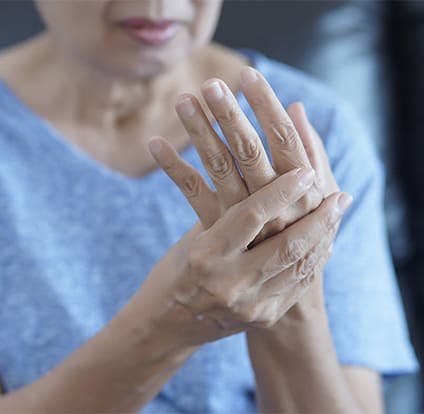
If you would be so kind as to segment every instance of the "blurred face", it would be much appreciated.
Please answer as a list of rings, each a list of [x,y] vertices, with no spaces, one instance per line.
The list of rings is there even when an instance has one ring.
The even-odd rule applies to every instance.
[[[222,0],[70,0],[64,1],[36,0],[40,13],[56,42],[68,55],[109,75],[130,78],[142,78],[151,77],[165,71],[208,43],[215,29],[221,6]]]

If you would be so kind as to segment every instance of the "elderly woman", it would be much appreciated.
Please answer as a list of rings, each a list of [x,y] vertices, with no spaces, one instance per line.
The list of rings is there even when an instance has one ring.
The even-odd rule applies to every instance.
[[[38,0],[38,6],[48,28],[45,33],[0,55],[0,225],[0,375],[3,387],[0,403],[1,413],[103,413],[108,412],[187,413],[246,413],[255,411],[305,413],[382,412],[380,376],[416,371],[416,362],[410,346],[387,249],[382,214],[382,172],[374,154],[349,111],[324,88],[299,73],[252,51],[234,51],[209,43],[220,11],[219,0],[61,1]],[[342,216],[346,212],[330,260],[326,263]],[[336,182],[356,200],[349,210],[350,196],[340,192]],[[194,95],[201,84],[201,98]]]

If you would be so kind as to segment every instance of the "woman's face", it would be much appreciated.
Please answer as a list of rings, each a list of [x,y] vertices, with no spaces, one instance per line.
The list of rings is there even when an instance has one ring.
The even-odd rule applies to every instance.
[[[130,78],[144,78],[154,76],[164,71],[187,57],[192,53],[208,43],[213,34],[220,11],[222,0],[72,0],[64,1],[36,0],[39,11],[55,41],[68,55],[109,75]]]

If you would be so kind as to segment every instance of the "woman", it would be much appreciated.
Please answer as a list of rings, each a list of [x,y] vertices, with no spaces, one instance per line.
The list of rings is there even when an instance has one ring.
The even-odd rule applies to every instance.
[[[178,412],[253,412],[255,388],[258,409],[264,412],[381,412],[380,374],[400,374],[417,369],[409,343],[386,246],[381,215],[381,171],[368,144],[345,108],[326,90],[295,71],[253,52],[235,52],[209,43],[219,12],[220,2],[187,0],[65,2],[37,1],[47,32],[0,55],[0,91],[1,183],[1,256],[0,371],[5,393],[0,400],[0,412]],[[347,194],[339,193],[317,133],[321,136],[339,185],[354,196],[356,202],[345,216],[331,259],[326,267],[324,288],[322,272],[338,225],[351,200]],[[206,121],[216,118],[230,148],[228,150]],[[279,102],[304,101],[311,118],[310,124],[301,104],[290,105],[287,115]],[[196,171],[210,176],[217,193],[211,190]],[[199,102],[193,95],[201,84],[203,100]],[[176,184],[156,167],[155,159]],[[201,220],[198,225],[187,199]]]

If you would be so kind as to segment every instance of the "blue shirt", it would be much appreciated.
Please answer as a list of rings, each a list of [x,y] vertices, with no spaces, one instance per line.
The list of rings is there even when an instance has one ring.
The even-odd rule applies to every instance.
[[[196,216],[179,190],[160,169],[139,178],[127,177],[95,161],[71,144],[57,131],[23,104],[2,82],[0,93],[0,375],[6,391],[11,391],[34,381],[58,364],[69,354],[97,332],[120,310],[139,287],[153,266],[196,221]],[[295,70],[252,51],[246,51],[254,65],[270,82],[283,104],[302,100],[313,123],[323,139],[333,170],[341,189],[353,195],[355,202],[345,217],[335,244],[334,253],[325,269],[325,297],[333,338],[341,363],[362,366],[390,375],[416,371],[417,364],[409,339],[386,239],[382,205],[383,173],[374,151],[358,123],[346,107],[324,87]],[[152,413],[245,413],[255,411],[251,396],[255,387],[244,336],[240,334],[204,346],[188,360],[143,412]],[[189,146],[182,154],[184,158],[204,174],[204,169],[194,148]],[[239,103],[255,127],[259,128],[252,111],[243,96],[238,95]]]

